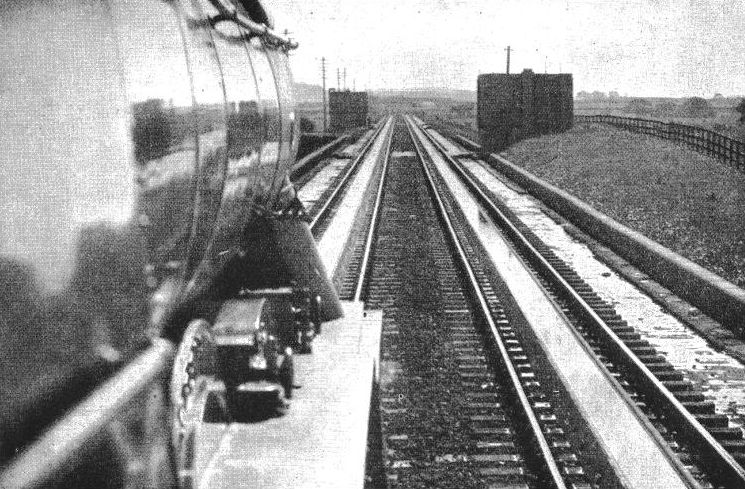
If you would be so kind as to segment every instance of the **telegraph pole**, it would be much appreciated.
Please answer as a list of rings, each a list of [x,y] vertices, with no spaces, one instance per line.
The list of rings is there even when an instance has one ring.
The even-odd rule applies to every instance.
[[[340,70],[341,69],[337,68],[337,91],[341,90],[340,89]]]
[[[322,57],[321,61],[322,81],[322,92],[323,106],[323,129],[324,133],[327,132],[327,110],[326,87],[326,66],[325,57]]]
[[[509,74],[510,72],[510,60],[511,46],[508,45],[506,49],[504,50],[507,52],[506,61],[506,74]]]
[[[347,88],[347,71],[345,67],[343,70],[343,80],[344,82],[343,87],[345,91]]]

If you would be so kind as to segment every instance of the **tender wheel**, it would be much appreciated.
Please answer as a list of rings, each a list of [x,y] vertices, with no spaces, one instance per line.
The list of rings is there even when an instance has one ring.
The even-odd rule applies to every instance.
[[[214,353],[214,344],[209,323],[203,320],[194,320],[189,324],[184,333],[175,358],[170,383],[170,396],[172,412],[171,431],[172,444],[176,455],[177,471],[189,471],[191,462],[188,456],[188,447],[183,445],[196,424],[202,421],[202,410],[200,406],[199,393],[204,392],[205,372],[211,370],[210,363],[210,358]]]

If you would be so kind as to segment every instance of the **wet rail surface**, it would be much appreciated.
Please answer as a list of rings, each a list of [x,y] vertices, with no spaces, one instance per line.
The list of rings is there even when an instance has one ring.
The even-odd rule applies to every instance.
[[[455,157],[452,161],[462,165],[463,171],[527,238],[560,279],[568,284],[579,298],[589,306],[590,314],[598,316],[605,326],[588,324],[586,312],[580,311],[555,284],[557,277],[551,278],[544,274],[543,285],[552,290],[560,305],[569,314],[575,313],[575,325],[597,353],[638,401],[639,405],[686,465],[704,486],[711,482],[728,487],[742,487],[742,464],[745,451],[739,417],[729,413],[733,423],[729,422],[721,405],[736,396],[731,393],[742,385],[738,372],[743,366],[715,351],[707,353],[700,339],[694,339],[682,327],[670,328],[671,319],[653,310],[648,317],[654,323],[638,327],[644,316],[639,309],[641,301],[627,290],[615,296],[609,292],[607,284],[598,284],[578,257],[582,251],[568,249],[540,220],[551,221],[537,206],[532,207],[518,201],[527,199],[486,166],[460,147],[430,130],[429,134],[443,152]],[[698,362],[714,377],[717,365],[725,365],[717,381],[719,393],[707,388],[705,376],[695,370]],[[714,358],[713,362],[690,360],[693,355]],[[632,359],[628,359],[620,350],[630,350]],[[603,279],[609,278],[612,274],[603,269]],[[639,373],[646,368],[650,376]],[[732,386],[725,385],[731,378]],[[635,305],[627,307],[625,301]]]
[[[493,348],[485,339],[486,326],[439,218],[415,147],[403,122],[399,120],[395,128],[371,262],[370,275],[363,297],[368,309],[382,309],[384,314],[380,390],[380,420],[383,444],[383,461],[386,483],[390,487],[565,487],[563,479],[580,487],[589,487],[589,478],[564,434],[562,421],[553,411],[550,399],[541,387],[493,292],[487,291],[486,298],[492,322],[499,331],[519,383],[550,441],[540,435],[545,447],[551,446],[557,458],[552,460],[554,473],[548,468],[515,394],[504,368],[494,357]]]

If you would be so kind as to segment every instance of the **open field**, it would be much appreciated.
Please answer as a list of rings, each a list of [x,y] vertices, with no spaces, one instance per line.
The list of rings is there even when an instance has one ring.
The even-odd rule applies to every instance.
[[[506,158],[584,200],[599,210],[740,286],[745,287],[745,175],[712,159],[666,141],[597,124],[579,124],[567,133],[523,140],[503,153]]]
[[[685,99],[657,98],[638,99],[626,97],[616,99],[596,100],[583,100],[575,99],[574,104],[575,115],[612,115],[624,117],[633,117],[658,120],[702,127],[745,142],[745,125],[739,123],[739,113],[734,109],[741,99],[735,98],[707,99],[712,111],[709,117],[685,117],[681,115],[681,106],[685,103]],[[648,105],[644,106],[640,104],[639,110],[632,110],[632,100],[644,100]]]

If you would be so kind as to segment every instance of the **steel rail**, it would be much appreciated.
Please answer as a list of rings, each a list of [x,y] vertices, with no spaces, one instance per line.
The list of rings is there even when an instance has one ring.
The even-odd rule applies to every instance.
[[[154,339],[152,345],[79,404],[61,420],[54,425],[36,442],[12,461],[0,475],[0,488],[18,488],[37,487],[49,482],[57,475],[65,471],[66,465],[71,459],[84,453],[86,446],[104,431],[107,425],[113,421],[131,402],[147,391],[152,385],[161,380],[169,372],[175,352],[175,345],[166,339]]]
[[[386,180],[388,164],[390,159],[390,150],[393,138],[393,126],[392,124],[387,136],[388,140],[383,156],[383,163],[380,180],[376,194],[376,197],[373,206],[373,211],[367,235],[360,268],[360,273],[354,295],[353,301],[362,301],[363,290],[369,274],[369,268],[370,258],[374,242],[374,237],[377,231],[378,218],[383,196],[384,187]]]
[[[424,155],[426,151],[415,133],[415,127],[413,122],[407,118],[406,123],[425,172],[431,192],[441,219],[447,229],[448,236],[456,251],[457,258],[466,273],[473,293],[479,305],[480,311],[488,326],[498,350],[501,362],[507,371],[513,388],[518,398],[522,411],[529,423],[533,440],[538,448],[546,471],[545,478],[541,487],[554,487],[558,489],[567,489],[563,478],[538,421],[537,417],[523,388],[518,374],[511,361],[506,347],[498,331],[497,325],[492,317],[485,297],[450,218],[444,205],[442,197],[436,186],[434,179],[425,161]]]
[[[551,282],[559,291],[561,296],[568,302],[574,313],[593,327],[609,350],[613,361],[629,368],[640,387],[646,394],[659,402],[663,411],[681,427],[684,435],[696,449],[700,450],[702,457],[709,467],[715,467],[711,472],[722,482],[732,487],[745,487],[745,470],[715,439],[632,351],[539,252],[481,188],[474,180],[435,138],[422,131],[463,182],[474,194],[479,202],[500,227],[529,258],[531,264]],[[676,459],[675,467],[695,486],[695,481]]]
[[[338,197],[348,181],[354,173],[369,151],[373,144],[377,139],[385,126],[390,119],[390,117],[380,123],[375,132],[370,138],[352,163],[347,169],[344,175],[338,182],[332,193],[312,219],[309,225],[312,231],[321,220],[325,218],[331,207]]]

